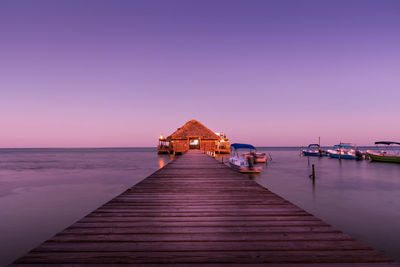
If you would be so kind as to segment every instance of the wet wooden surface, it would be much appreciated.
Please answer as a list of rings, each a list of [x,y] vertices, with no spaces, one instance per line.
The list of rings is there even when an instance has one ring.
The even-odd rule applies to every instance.
[[[25,256],[16,261],[14,265],[25,264],[52,264],[69,266],[91,264],[135,264],[139,265],[178,264],[189,265],[204,264],[219,265],[242,264],[248,266],[268,263],[272,266],[292,265],[307,266],[314,264],[320,266],[377,266],[398,265],[387,258],[294,205],[257,184],[246,176],[234,171],[210,157],[198,151],[189,151],[153,174],[119,196],[115,198],[33,250]]]

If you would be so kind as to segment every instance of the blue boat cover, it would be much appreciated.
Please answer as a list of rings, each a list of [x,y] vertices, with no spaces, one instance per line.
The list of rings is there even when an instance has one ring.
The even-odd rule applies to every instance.
[[[387,145],[396,144],[400,145],[400,143],[399,142],[385,141],[378,141],[380,142],[375,142],[375,144],[383,144]]]
[[[335,147],[354,147],[352,145],[338,144],[340,145],[335,145]]]
[[[255,147],[249,144],[245,144],[235,143],[230,145],[232,146],[230,147],[233,147],[235,149],[255,149]]]

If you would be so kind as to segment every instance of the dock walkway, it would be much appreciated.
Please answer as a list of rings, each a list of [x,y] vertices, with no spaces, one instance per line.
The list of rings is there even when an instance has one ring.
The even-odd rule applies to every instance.
[[[116,265],[123,264],[181,264],[185,265],[198,264],[210,264],[219,265],[242,264],[247,265],[270,264],[276,266],[299,264],[305,266],[313,264],[327,266],[375,266],[398,265],[391,260],[366,246],[259,185],[246,176],[236,172],[201,152],[189,151],[128,190],[91,213],[16,261],[14,265],[25,264],[55,264],[59,265],[112,264]]]

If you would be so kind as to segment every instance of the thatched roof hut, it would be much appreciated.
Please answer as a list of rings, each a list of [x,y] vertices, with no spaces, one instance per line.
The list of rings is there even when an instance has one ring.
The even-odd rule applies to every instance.
[[[189,138],[198,138],[204,140],[218,140],[219,136],[202,124],[196,120],[190,120],[184,125],[176,130],[176,131],[166,138],[168,140],[166,141],[177,140],[185,140]]]
[[[205,152],[212,152],[219,151],[217,152],[229,151],[229,142],[227,138],[218,135],[196,120],[190,120],[184,125],[176,130],[176,131],[166,138],[165,139],[162,135],[159,140],[158,153],[171,153],[176,154],[183,153],[191,149],[196,149],[201,150]],[[220,146],[220,142],[224,142],[224,147]]]

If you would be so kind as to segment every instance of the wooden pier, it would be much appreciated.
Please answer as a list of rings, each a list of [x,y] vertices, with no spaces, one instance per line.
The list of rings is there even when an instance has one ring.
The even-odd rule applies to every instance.
[[[52,264],[69,266],[91,264],[133,264],[142,265],[175,264],[190,265],[198,264],[225,265],[242,264],[247,266],[267,264],[271,266],[311,266],[387,266],[397,265],[392,260],[373,250],[252,181],[246,176],[235,172],[226,166],[199,151],[189,151],[122,194],[107,203],[33,250],[25,256],[17,260],[14,264]]]

